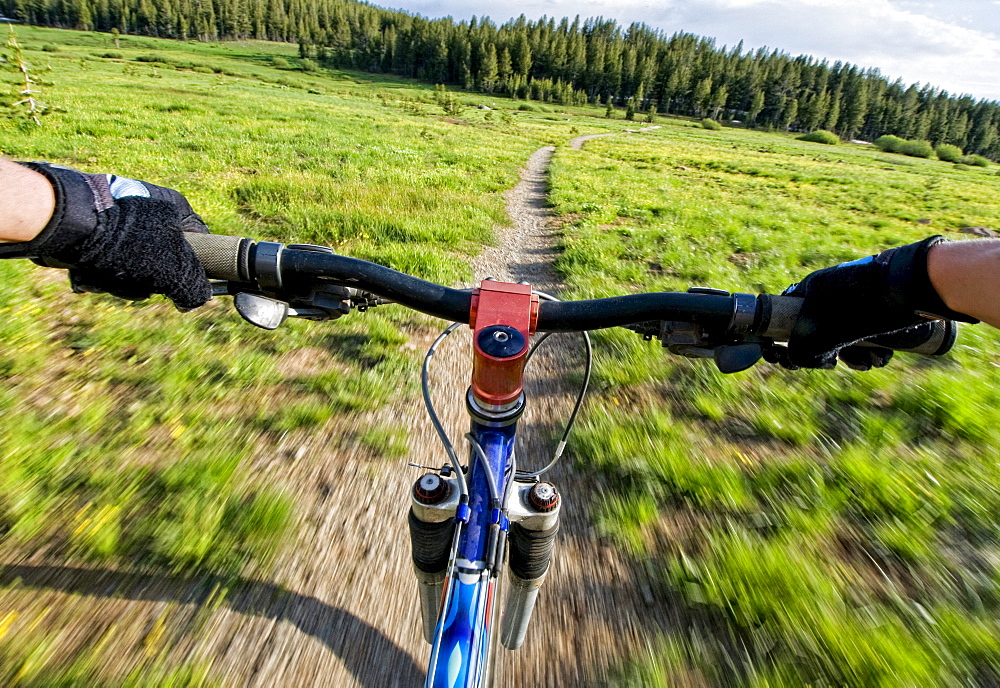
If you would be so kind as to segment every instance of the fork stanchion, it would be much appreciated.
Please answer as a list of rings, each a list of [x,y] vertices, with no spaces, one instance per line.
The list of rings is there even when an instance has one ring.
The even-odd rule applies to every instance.
[[[428,643],[432,642],[442,600],[450,551],[453,543],[456,523],[455,516],[459,501],[459,490],[452,480],[434,473],[427,473],[414,483],[412,494],[412,502],[408,520],[410,534],[412,559],[418,587],[424,638]]]
[[[560,494],[550,482],[528,483],[516,483],[517,489],[512,490],[508,505],[508,511],[511,521],[509,540],[509,592],[501,623],[501,642],[507,649],[514,650],[520,648],[524,641],[540,588],[547,574],[559,523],[558,519],[561,506]]]

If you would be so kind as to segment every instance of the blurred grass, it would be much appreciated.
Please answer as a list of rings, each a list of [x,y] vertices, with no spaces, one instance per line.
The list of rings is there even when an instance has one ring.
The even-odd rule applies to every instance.
[[[624,664],[616,685],[820,686],[990,685],[1000,680],[998,637],[1000,472],[995,461],[1000,409],[992,375],[999,353],[994,331],[966,327],[959,348],[945,362],[897,358],[889,369],[867,373],[758,370],[725,378],[703,362],[677,361],[626,331],[598,333],[597,395],[573,446],[577,462],[608,479],[597,526],[652,572],[662,604],[675,604],[684,627],[650,640],[650,655]],[[0,556],[9,562],[32,554],[52,562],[230,576],[263,574],[293,536],[295,485],[264,484],[252,468],[289,433],[328,432],[347,414],[367,412],[413,392],[417,360],[407,345],[414,316],[394,307],[324,325],[294,322],[273,333],[252,329],[219,302],[181,318],[160,300],[128,305],[109,297],[69,295],[63,275],[16,261],[0,261],[0,377]],[[125,36],[115,50],[110,36],[18,27],[27,56],[48,82],[43,99],[57,109],[40,129],[0,120],[0,152],[13,158],[46,159],[94,172],[112,171],[180,189],[216,232],[319,244],[450,284],[469,278],[468,261],[506,220],[501,193],[515,184],[519,165],[540,145],[561,144],[580,132],[621,131],[629,123],[603,120],[603,109],[561,108],[462,94],[465,111],[448,121],[426,85],[330,70],[301,72],[294,46],[267,43],[197,44]],[[658,132],[590,141],[584,151],[559,150],[550,179],[551,198],[563,229],[559,269],[575,298],[701,285],[776,292],[810,270],[961,226],[1000,226],[1000,181],[992,170],[913,159],[903,162],[852,144],[830,149],[775,134],[702,128],[695,122],[661,118]],[[5,685],[211,685],[208,671],[151,665],[109,677],[99,647],[55,658],[44,630],[13,625],[0,611],[0,678]],[[361,446],[380,462],[406,453],[406,437],[397,427],[378,425],[342,441]]]
[[[64,274],[17,261],[0,261],[0,335],[4,344],[0,357],[0,559],[117,570],[159,571],[184,577],[216,576],[238,581],[265,575],[297,540],[294,478],[263,470],[288,435],[331,437],[330,447],[359,447],[370,462],[356,470],[379,471],[408,452],[405,428],[376,423],[362,432],[341,432],[358,416],[414,394],[419,358],[409,340],[414,323],[426,328],[426,320],[395,306],[325,324],[290,322],[277,332],[258,331],[238,318],[224,299],[182,317],[160,298],[130,305],[106,296],[70,294]],[[91,172],[114,172],[183,191],[214,232],[324,245],[435,281],[454,284],[471,278],[469,262],[507,221],[502,193],[516,184],[519,169],[534,149],[566,140],[577,124],[618,132],[625,125],[593,118],[589,108],[556,115],[548,105],[521,112],[513,100],[460,94],[463,111],[447,119],[429,85],[325,69],[303,72],[294,45],[259,42],[212,44],[123,36],[117,49],[110,35],[21,27],[15,29],[34,74],[44,80],[42,99],[53,109],[40,127],[0,118],[0,154],[15,159],[44,159]],[[113,673],[120,662],[92,647],[65,653],[58,630],[20,622],[0,644],[2,685],[210,685],[205,673],[172,673],[169,664]],[[15,74],[0,70],[0,98],[13,102]]]
[[[275,334],[253,330],[218,302],[183,318],[158,299],[131,305],[104,296],[69,297],[62,274],[4,260],[0,272],[6,288],[0,298],[0,372],[7,383],[0,394],[7,421],[0,425],[0,511],[7,548],[35,548],[48,541],[61,555],[190,571],[237,572],[265,566],[286,535],[291,506],[282,486],[255,486],[246,467],[289,432],[319,431],[343,414],[375,409],[414,390],[415,357],[406,347],[412,315],[394,308],[327,325],[292,323]],[[451,283],[470,278],[468,261],[506,220],[501,193],[516,182],[518,168],[534,148],[552,138],[553,126],[528,113],[491,122],[488,113],[468,108],[462,121],[447,122],[426,85],[364,78],[329,70],[301,73],[293,45],[265,43],[205,44],[123,36],[117,49],[108,35],[18,27],[18,36],[33,70],[45,79],[45,100],[56,109],[40,128],[12,120],[0,120],[0,151],[13,159],[47,159],[95,172],[110,171],[181,189],[215,232],[328,245],[433,280]],[[376,428],[353,441],[388,456],[400,456],[406,444],[390,431]],[[0,87],[12,89],[15,76],[5,73]]]
[[[995,330],[966,326],[956,351],[942,361],[898,355],[887,369],[860,374],[850,371],[782,371],[763,365],[743,375],[721,376],[707,363],[669,358],[625,332],[599,333],[597,396],[573,447],[578,463],[605,476],[607,488],[597,524],[651,572],[664,600],[676,601],[683,627],[651,643],[648,659],[636,658],[621,671],[619,684],[641,686],[988,686],[1000,679],[997,613],[1000,609],[1000,494],[995,456],[1000,446],[1000,406],[995,376],[1000,340]],[[840,146],[835,152],[782,136],[726,129],[710,133],[690,123],[667,119],[664,129],[638,138],[597,139],[581,151],[559,151],[552,176],[552,197],[565,234],[558,267],[576,297],[705,286],[773,294],[812,270],[937,233],[963,238],[956,230],[966,226],[1000,227],[1000,180],[990,171],[923,160],[889,168],[882,154],[862,146]]]

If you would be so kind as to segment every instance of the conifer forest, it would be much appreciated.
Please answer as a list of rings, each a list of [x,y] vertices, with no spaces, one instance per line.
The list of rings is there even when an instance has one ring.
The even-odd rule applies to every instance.
[[[516,97],[565,104],[599,103],[663,113],[735,121],[753,127],[795,131],[832,130],[845,139],[874,139],[883,134],[958,146],[966,152],[1000,160],[1000,104],[927,86],[888,80],[877,68],[789,55],[778,50],[717,47],[714,40],[680,32],[671,35],[641,23],[624,28],[603,18],[529,20],[522,15],[499,26],[487,19],[456,22],[450,18],[432,19],[349,0],[0,0],[0,13],[30,24],[208,41],[252,38],[300,43],[300,54],[331,66],[387,73]]]

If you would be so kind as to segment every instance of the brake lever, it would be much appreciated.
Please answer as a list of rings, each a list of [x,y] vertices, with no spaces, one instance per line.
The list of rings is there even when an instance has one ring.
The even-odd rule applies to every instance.
[[[354,308],[363,313],[373,307],[393,302],[368,292],[333,284],[321,284],[302,292],[287,284],[284,288],[266,289],[253,285],[222,280],[211,280],[213,296],[232,295],[237,312],[248,322],[264,329],[275,330],[289,317],[318,321],[332,320],[347,314]]]
[[[312,290],[307,295],[286,295],[276,291],[255,289],[252,285],[226,281],[211,281],[213,296],[230,295],[234,296],[234,306],[240,316],[255,326],[270,330],[276,329],[289,317],[299,318],[317,321],[336,319],[350,312],[355,290],[334,285],[324,285]],[[375,304],[366,299],[365,308]]]
[[[743,371],[751,367],[763,358],[765,341],[755,337],[724,338],[709,332],[697,324],[680,321],[651,321],[627,326],[648,340],[655,338],[661,341],[662,346],[674,354],[690,358],[712,359],[720,372],[729,374]]]
[[[284,322],[291,313],[287,303],[258,294],[247,292],[241,292],[234,295],[234,306],[240,316],[250,323],[263,329],[274,330]]]
[[[719,371],[725,374],[741,372],[752,367],[763,358],[763,347],[760,343],[752,342],[746,342],[738,344],[722,345],[715,348],[713,352],[713,358]]]

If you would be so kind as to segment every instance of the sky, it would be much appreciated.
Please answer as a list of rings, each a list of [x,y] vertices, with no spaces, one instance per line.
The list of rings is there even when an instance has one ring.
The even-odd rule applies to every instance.
[[[579,14],[583,19],[593,16],[615,19],[625,26],[640,21],[671,34],[679,30],[716,39],[718,46],[734,46],[743,39],[745,48],[769,47],[794,55],[803,54],[875,68],[891,80],[933,85],[954,95],[969,94],[976,98],[1000,101],[1000,0],[522,0],[389,0],[383,5],[433,18],[451,16],[458,20],[487,15],[498,24],[523,13],[531,20],[545,15],[558,19]]]

